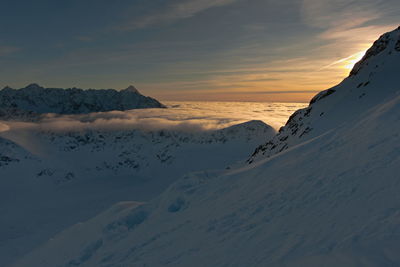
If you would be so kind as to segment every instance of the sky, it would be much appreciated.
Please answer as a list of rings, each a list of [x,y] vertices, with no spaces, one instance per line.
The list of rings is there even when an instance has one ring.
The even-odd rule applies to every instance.
[[[38,83],[46,87],[110,88],[123,89],[133,84],[144,94],[163,100],[252,101],[307,102],[315,94],[336,84],[346,77],[354,64],[381,34],[394,29],[400,25],[400,1],[396,0],[170,0],[71,0],[65,1],[43,0],[0,0],[0,87],[7,86],[19,88],[31,83]]]

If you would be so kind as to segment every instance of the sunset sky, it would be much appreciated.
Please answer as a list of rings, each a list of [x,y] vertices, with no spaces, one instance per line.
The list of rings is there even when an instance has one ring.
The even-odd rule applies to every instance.
[[[0,4],[0,88],[7,85],[17,88],[35,82],[47,87],[111,88],[122,89],[133,83],[143,94],[164,100],[295,101],[308,101],[315,93],[338,83],[346,76],[352,66],[379,35],[400,26],[400,0],[167,0],[73,0],[65,1],[43,0],[2,0]]]

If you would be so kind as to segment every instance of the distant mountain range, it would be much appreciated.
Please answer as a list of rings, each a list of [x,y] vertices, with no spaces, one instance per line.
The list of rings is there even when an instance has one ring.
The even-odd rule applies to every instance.
[[[120,111],[143,108],[165,108],[165,106],[153,98],[144,96],[132,85],[123,90],[119,91],[112,89],[101,90],[95,89],[84,90],[76,88],[65,89],[55,88],[46,88],[42,87],[37,84],[31,84],[26,87],[19,89],[13,89],[7,86],[0,91],[0,118],[7,119],[14,119],[31,118],[36,115],[45,113],[68,114],[79,114],[95,112],[104,112],[116,110]]]
[[[262,143],[247,162],[230,169],[210,170],[189,174],[178,180],[156,198],[144,204],[129,202],[120,203],[84,223],[77,224],[60,233],[18,261],[14,267],[95,266],[192,266],[241,266],[301,267],[320,266],[330,267],[345,266],[356,267],[360,266],[379,267],[400,266],[400,94],[399,78],[400,60],[400,28],[380,37],[344,81],[338,85],[320,93],[312,99],[309,107],[295,112],[277,135]],[[207,160],[213,153],[204,153],[198,160]]]

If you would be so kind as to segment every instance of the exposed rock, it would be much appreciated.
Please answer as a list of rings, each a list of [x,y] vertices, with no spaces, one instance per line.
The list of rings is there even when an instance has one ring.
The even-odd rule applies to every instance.
[[[361,104],[367,106],[373,103],[373,96],[367,94],[367,90],[371,93],[378,94],[381,89],[382,85],[391,79],[396,80],[398,76],[396,70],[398,62],[400,47],[400,26],[399,28],[380,37],[366,53],[366,55],[355,65],[348,78],[338,85],[334,87],[319,93],[311,99],[309,107],[296,111],[289,119],[285,126],[281,128],[276,136],[264,144],[257,147],[247,162],[251,163],[259,157],[268,157],[274,155],[310,138],[317,136],[316,129],[321,133],[323,128],[328,129],[335,126],[340,123],[343,118],[337,115],[339,106],[342,106],[341,111],[346,118],[350,118],[354,116],[354,110],[361,108]],[[353,98],[363,103],[350,102]],[[397,88],[388,87],[388,92]],[[356,108],[351,110],[353,104]],[[375,66],[380,66],[379,69]]]
[[[26,87],[17,90],[7,87],[0,91],[0,117],[4,119],[9,119],[16,118],[20,119],[37,117],[40,114],[46,113],[67,114],[82,114],[94,112],[103,112],[117,110],[122,111],[131,109],[146,108],[165,108],[165,106],[153,98],[141,95],[134,86],[129,86],[126,90],[119,91],[111,89],[103,90],[95,90],[93,89],[85,90],[74,88],[67,89],[51,88],[44,88],[37,84],[31,84]]]

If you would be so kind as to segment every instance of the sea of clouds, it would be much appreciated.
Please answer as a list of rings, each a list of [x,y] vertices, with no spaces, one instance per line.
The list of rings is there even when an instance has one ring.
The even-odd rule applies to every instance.
[[[65,131],[104,130],[109,130],[111,131],[137,129],[148,131],[166,129],[166,130],[189,131],[191,132],[220,129],[251,120],[259,120],[263,121],[276,129],[284,125],[290,115],[295,111],[306,106],[306,103],[265,103],[243,102],[164,102],[169,107],[166,109],[141,109],[125,111],[118,111],[73,115],[64,115],[48,114],[44,115],[40,121],[34,122],[0,121],[0,132],[4,132],[28,131],[32,130],[61,132]]]

